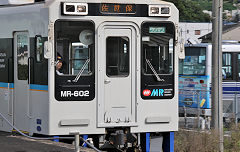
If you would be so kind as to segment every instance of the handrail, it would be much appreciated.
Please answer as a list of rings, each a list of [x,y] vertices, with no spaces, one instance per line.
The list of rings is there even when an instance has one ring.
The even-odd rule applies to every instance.
[[[34,82],[34,58],[33,57],[30,57],[28,58],[28,84],[31,84],[31,82]],[[33,64],[31,64],[31,60],[32,60]],[[33,72],[33,76],[32,79],[31,78]],[[31,70],[32,70],[32,73],[31,73]],[[33,65],[31,66],[31,65]],[[33,67],[31,68],[31,67]],[[31,80],[33,80],[31,81]]]

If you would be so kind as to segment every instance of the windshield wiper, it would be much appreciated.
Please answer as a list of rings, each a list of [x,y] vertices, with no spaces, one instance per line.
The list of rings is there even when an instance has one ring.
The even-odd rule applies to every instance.
[[[150,59],[146,59],[146,61],[148,65],[154,74],[157,79],[157,81],[163,81],[158,75],[156,71],[149,60]]]
[[[73,81],[74,82],[78,82],[79,79],[87,66],[90,61],[90,59],[87,59],[83,66]]]

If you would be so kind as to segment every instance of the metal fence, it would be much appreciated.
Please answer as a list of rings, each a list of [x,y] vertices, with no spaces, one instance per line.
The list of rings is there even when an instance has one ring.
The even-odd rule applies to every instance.
[[[180,116],[179,123],[180,127],[189,128],[210,129],[211,113],[211,94],[210,90],[190,89],[179,89],[179,113],[181,117]],[[233,122],[238,123],[240,116],[240,91],[223,91],[223,100],[222,98],[223,106],[223,115],[224,119],[223,120],[226,127],[229,123]]]

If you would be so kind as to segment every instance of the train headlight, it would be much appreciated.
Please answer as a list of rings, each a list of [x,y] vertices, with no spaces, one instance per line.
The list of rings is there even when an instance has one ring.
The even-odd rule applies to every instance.
[[[150,14],[159,14],[159,7],[151,7],[150,10]]]
[[[66,15],[87,15],[88,13],[88,4],[86,3],[63,3],[63,14]]]
[[[165,17],[169,17],[171,14],[171,9],[170,5],[149,5],[148,12],[149,16],[156,16]]]
[[[77,5],[77,12],[86,12],[86,6],[84,5]]]

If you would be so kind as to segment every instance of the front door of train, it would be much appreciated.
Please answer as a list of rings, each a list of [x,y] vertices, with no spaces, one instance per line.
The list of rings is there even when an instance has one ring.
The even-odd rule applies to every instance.
[[[98,125],[100,127],[110,127],[127,126],[131,126],[136,125],[135,108],[136,110],[136,82],[135,84],[136,78],[135,70],[136,62],[136,42],[137,28],[130,23],[126,23],[104,22],[98,29],[98,52],[97,50],[98,61]]]
[[[14,96],[13,113],[13,117],[14,125],[19,129],[24,130],[22,131],[27,131],[29,126],[28,122],[29,118],[27,112],[28,112],[29,100],[29,95],[28,88],[29,90],[28,79],[28,74],[29,76],[28,67],[29,47],[29,36],[28,32],[15,32],[14,35]]]

